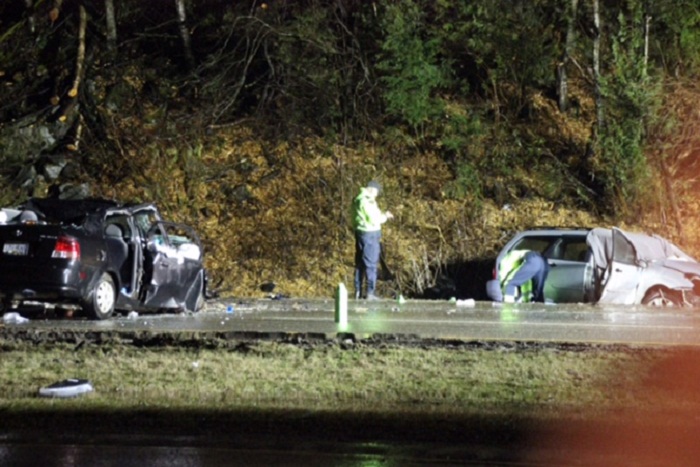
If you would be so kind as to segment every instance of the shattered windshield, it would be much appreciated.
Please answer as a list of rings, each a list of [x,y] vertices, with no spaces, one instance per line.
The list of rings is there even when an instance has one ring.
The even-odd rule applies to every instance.
[[[134,221],[142,236],[146,236],[149,231],[157,222],[159,220],[155,210],[148,209],[139,211],[134,214]]]

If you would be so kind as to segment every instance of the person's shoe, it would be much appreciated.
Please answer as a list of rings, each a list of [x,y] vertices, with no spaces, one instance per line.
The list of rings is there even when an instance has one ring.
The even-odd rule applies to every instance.
[[[379,297],[374,294],[368,294],[366,298],[369,301],[375,301],[380,300],[380,297]]]
[[[357,300],[361,299],[361,294],[358,290],[358,292],[355,292],[354,297]]]

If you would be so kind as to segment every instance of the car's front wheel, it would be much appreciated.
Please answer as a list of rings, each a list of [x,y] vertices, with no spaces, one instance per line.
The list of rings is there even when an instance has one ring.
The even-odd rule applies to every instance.
[[[648,291],[645,295],[642,301],[642,305],[662,307],[677,307],[683,305],[682,299],[678,293],[672,291],[659,288],[655,288]]]
[[[114,311],[116,296],[116,288],[113,280],[109,274],[104,273],[97,282],[93,288],[89,296],[84,303],[84,309],[87,315],[91,318],[101,320],[107,319],[111,317]]]

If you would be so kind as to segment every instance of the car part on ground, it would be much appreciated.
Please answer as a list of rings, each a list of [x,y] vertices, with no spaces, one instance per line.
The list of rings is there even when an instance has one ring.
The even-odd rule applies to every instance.
[[[79,396],[88,393],[93,392],[93,386],[88,380],[82,379],[74,379],[72,378],[57,382],[49,386],[40,388],[39,395],[43,397],[62,398],[70,398]]]

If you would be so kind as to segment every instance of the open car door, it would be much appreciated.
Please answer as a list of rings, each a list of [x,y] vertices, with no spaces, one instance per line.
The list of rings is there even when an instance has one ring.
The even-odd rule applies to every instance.
[[[591,266],[588,260],[586,237],[582,235],[564,235],[549,246],[543,253],[549,265],[549,273],[545,282],[544,296],[554,302],[569,303],[586,302],[586,294],[589,287],[591,271]]]
[[[612,228],[612,256],[608,259],[604,282],[599,300],[599,303],[619,304],[634,304],[637,290],[641,276],[641,272],[644,266],[638,261],[637,252],[631,240],[627,238],[623,232],[616,228]]]
[[[185,225],[162,221],[158,221],[148,230],[146,252],[144,262],[147,286],[144,304],[150,307],[161,308],[179,308],[192,311],[196,311],[199,305],[199,300],[203,300],[204,286],[204,272],[202,258],[202,246],[199,238],[193,229]]]

